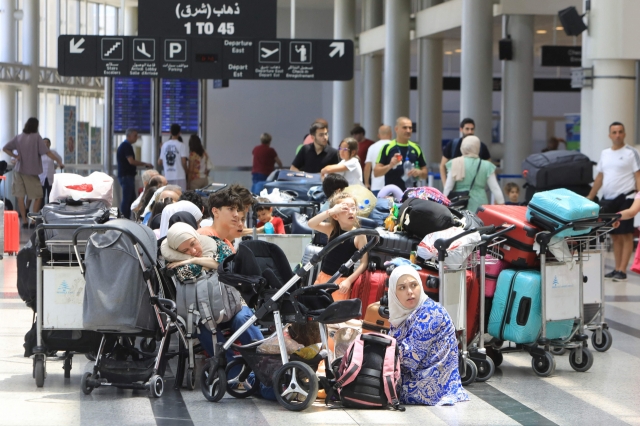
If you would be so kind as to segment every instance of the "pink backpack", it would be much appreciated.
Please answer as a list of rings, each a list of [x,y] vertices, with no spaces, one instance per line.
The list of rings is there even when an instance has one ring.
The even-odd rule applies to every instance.
[[[449,199],[445,196],[438,189],[431,187],[416,187],[414,188],[408,188],[403,195],[402,200],[403,202],[410,198],[417,198],[425,200],[433,201],[437,203],[441,204],[447,207],[451,204]]]
[[[337,381],[333,387],[339,393],[343,406],[357,408],[384,408],[390,405],[396,410],[405,411],[400,405],[396,390],[400,379],[400,363],[399,352],[394,338],[387,335],[375,333],[362,334],[359,338],[352,342],[342,359],[337,374]]]

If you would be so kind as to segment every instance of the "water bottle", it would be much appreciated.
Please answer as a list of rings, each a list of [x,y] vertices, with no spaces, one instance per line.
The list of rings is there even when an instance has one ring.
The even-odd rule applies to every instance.
[[[409,172],[414,169],[414,164],[410,161],[408,155],[407,156],[403,164],[404,172],[403,179],[407,184],[414,179],[413,177],[409,176]]]
[[[274,234],[275,232],[273,224],[271,222],[267,222],[264,226],[264,230],[265,234]]]
[[[416,182],[416,186],[418,187],[422,187],[426,186],[426,182],[422,179],[420,179]],[[414,168],[418,170],[420,169],[419,164],[416,160],[414,167]]]

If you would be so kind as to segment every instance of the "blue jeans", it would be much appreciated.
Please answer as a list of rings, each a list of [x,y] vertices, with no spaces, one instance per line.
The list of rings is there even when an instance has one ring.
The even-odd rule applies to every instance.
[[[131,205],[136,198],[135,191],[135,176],[125,176],[118,178],[120,184],[122,188],[122,199],[120,207],[120,210],[124,218],[130,219],[131,213]]]
[[[251,192],[254,194],[259,194],[260,192],[264,187],[264,183],[267,180],[268,176],[264,174],[260,173],[252,173],[252,180],[253,186],[252,184]]]
[[[242,308],[229,322],[221,324],[217,328],[217,341],[223,343],[227,341],[222,334],[222,330],[229,328],[234,333],[253,316],[253,311],[244,305]],[[259,328],[252,324],[239,338],[242,345],[246,345],[264,338]],[[212,357],[214,353],[212,335],[203,323],[199,325],[200,330],[199,339],[202,346]],[[233,359],[233,350],[228,350],[226,354],[228,363]]]

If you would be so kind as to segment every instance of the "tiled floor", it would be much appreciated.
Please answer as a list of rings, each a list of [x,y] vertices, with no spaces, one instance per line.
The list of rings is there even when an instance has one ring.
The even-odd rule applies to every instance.
[[[49,361],[45,387],[38,389],[32,377],[32,360],[23,357],[23,338],[33,316],[18,297],[15,285],[16,269],[15,257],[6,257],[0,264],[1,289],[0,301],[0,425],[249,425],[253,426],[272,425],[503,425],[640,425],[640,308],[640,276],[630,273],[628,283],[606,282],[607,315],[613,337],[613,347],[606,353],[594,352],[595,362],[587,373],[577,373],[570,368],[567,355],[556,357],[557,372],[549,378],[539,378],[531,371],[531,357],[523,353],[507,354],[503,363],[491,380],[469,386],[471,401],[451,407],[408,407],[406,412],[371,410],[329,409],[319,402],[302,413],[288,412],[276,403],[257,399],[236,400],[228,396],[217,404],[207,402],[199,391],[173,391],[172,372],[177,366],[172,362],[163,397],[156,400],[148,399],[146,392],[100,388],[87,397],[80,390],[81,373],[91,366],[83,356],[75,357],[70,379],[64,379],[61,362]]]

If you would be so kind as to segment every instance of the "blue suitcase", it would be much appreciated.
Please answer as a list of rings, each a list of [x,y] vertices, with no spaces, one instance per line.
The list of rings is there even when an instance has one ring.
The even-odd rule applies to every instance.
[[[556,189],[552,190],[536,193],[529,203],[526,216],[528,221],[546,230],[553,231],[568,223],[586,219],[598,219],[600,208],[598,204],[567,189]],[[561,237],[582,235],[591,232],[591,228],[581,229],[577,230],[571,228],[558,232],[557,236]]]
[[[523,270],[519,271],[508,269],[501,271],[498,279],[491,310],[488,327],[488,333],[499,340],[510,341],[520,344],[530,344],[536,342],[541,332],[542,321],[541,314],[541,276],[539,271],[531,270]],[[546,332],[548,339],[564,339],[570,336],[574,323],[573,319],[564,321],[548,322]]]

